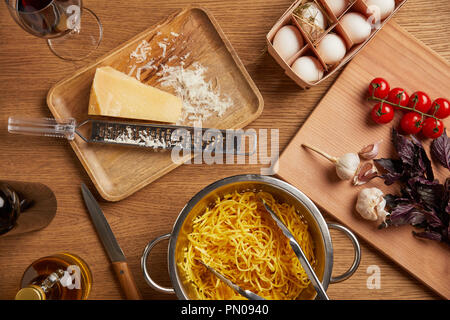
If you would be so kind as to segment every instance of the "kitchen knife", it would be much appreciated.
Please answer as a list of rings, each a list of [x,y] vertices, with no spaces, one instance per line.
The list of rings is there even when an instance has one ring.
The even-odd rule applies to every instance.
[[[124,292],[126,299],[131,300],[141,300],[142,297],[136,285],[123,252],[118,243],[101,209],[98,203],[90,191],[84,183],[82,183],[81,188],[83,197],[87,208],[102,243],[111,261],[115,273],[120,283],[121,288]]]

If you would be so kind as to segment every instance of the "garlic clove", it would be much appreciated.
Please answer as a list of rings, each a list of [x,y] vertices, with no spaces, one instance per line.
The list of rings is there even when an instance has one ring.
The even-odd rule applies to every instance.
[[[369,160],[376,158],[378,154],[379,150],[379,146],[382,142],[382,140],[379,141],[368,145],[362,148],[358,153],[360,157],[364,159]]]
[[[357,186],[362,185],[367,183],[374,178],[378,176],[378,171],[375,165],[371,162],[365,162],[364,164],[360,166],[355,175],[353,178],[353,185]]]

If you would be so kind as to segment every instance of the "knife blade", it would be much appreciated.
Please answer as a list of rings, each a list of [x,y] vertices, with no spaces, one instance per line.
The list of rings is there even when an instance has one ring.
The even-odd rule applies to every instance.
[[[261,202],[262,202],[266,210],[272,218],[276,223],[283,233],[289,240],[290,245],[299,260],[301,264],[312,284],[317,293],[318,297],[323,300],[330,300],[326,293],[320,281],[314,271],[308,260],[301,247],[296,240],[293,235],[286,226],[272,209],[267,205],[265,201],[261,197]]]
[[[104,215],[103,212],[98,203],[86,185],[82,182],[81,189],[83,198],[93,223],[97,231],[99,237],[111,261],[115,273],[120,283],[121,287],[124,292],[125,296],[128,300],[141,300],[142,298],[129,268],[126,258],[111,229],[109,224]]]

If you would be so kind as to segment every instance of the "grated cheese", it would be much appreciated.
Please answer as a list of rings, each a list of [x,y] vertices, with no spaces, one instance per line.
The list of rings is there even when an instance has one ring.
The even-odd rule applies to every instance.
[[[161,66],[161,71],[156,74],[162,78],[159,81],[162,87],[170,87],[174,89],[176,95],[182,99],[183,103],[183,108],[181,118],[179,122],[187,122],[203,121],[214,115],[221,117],[233,103],[229,96],[221,97],[219,88],[214,89],[212,82],[205,80],[205,73],[208,69],[196,61],[190,69],[186,69],[182,66],[169,66],[165,65]]]
[[[183,106],[182,115],[177,124],[192,123],[199,121],[203,121],[214,115],[221,117],[233,104],[232,99],[228,96],[221,96],[216,80],[215,85],[210,81],[205,81],[205,74],[208,69],[197,62],[192,64],[190,68],[185,68],[186,61],[192,53],[188,52],[183,56],[179,57],[175,55],[169,57],[167,61],[171,62],[178,58],[180,64],[174,66],[162,65],[154,65],[155,59],[150,59],[145,65],[137,67],[136,64],[144,63],[148,59],[148,55],[152,49],[149,43],[144,39],[130,55],[130,59],[135,59],[134,64],[128,74],[130,77],[136,69],[135,78],[140,81],[142,72],[152,69],[157,70],[156,76],[160,78],[159,82],[162,87],[169,87],[173,89],[175,94],[183,100]],[[175,42],[174,38],[167,37],[156,44],[162,49],[161,57],[165,58],[168,53],[168,41]],[[173,37],[178,37],[181,35],[173,31],[169,33]],[[169,52],[173,52],[176,48],[172,47]],[[157,35],[163,34],[158,30]],[[186,43],[185,39],[182,43]]]
[[[130,59],[135,59],[137,63],[141,63],[147,60],[147,55],[151,50],[150,44],[145,40],[144,39],[130,55]]]
[[[162,57],[164,58],[166,56],[166,52],[167,44],[166,44],[162,42],[158,42],[158,46],[163,49]]]

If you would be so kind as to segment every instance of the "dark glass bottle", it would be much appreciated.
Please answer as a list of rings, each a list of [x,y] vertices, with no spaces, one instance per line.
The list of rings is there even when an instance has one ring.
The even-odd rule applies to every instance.
[[[14,181],[0,181],[0,237],[4,236],[21,234],[41,229],[49,225],[56,213],[57,206],[56,199],[52,191],[46,186],[40,183],[33,183]]]
[[[8,232],[14,227],[19,216],[21,211],[19,197],[16,192],[9,187],[6,183],[0,183],[0,235],[6,234]]]

